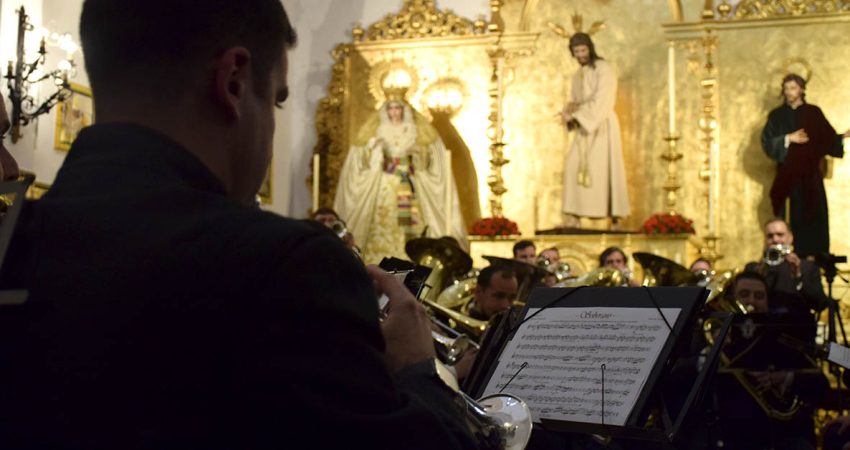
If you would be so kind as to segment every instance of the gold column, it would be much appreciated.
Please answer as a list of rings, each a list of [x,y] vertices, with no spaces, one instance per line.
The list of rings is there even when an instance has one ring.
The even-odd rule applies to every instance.
[[[668,41],[668,111],[669,119],[667,135],[662,138],[667,143],[665,152],[662,155],[662,159],[667,162],[667,176],[663,188],[666,192],[666,202],[667,212],[671,215],[676,215],[677,191],[682,188],[678,178],[677,162],[682,159],[683,155],[678,150],[677,145],[680,138],[676,130],[676,98],[675,91],[676,85],[675,66],[675,51],[676,47],[674,41]]]
[[[503,123],[504,71],[507,54],[504,48],[502,48],[499,41],[496,46],[488,50],[492,65],[492,73],[490,81],[489,95],[491,102],[491,110],[489,118],[491,124],[488,130],[488,134],[492,141],[491,148],[490,173],[487,181],[491,191],[489,198],[490,212],[491,217],[499,217],[503,216],[502,197],[507,191],[502,174],[502,167],[511,161],[504,158],[504,148],[506,144],[503,141]]]
[[[718,178],[719,174],[716,135],[718,128],[718,121],[715,115],[717,89],[717,76],[714,61],[714,57],[718,42],[717,37],[711,28],[707,28],[701,42],[705,58],[705,62],[703,66],[703,75],[700,81],[700,92],[702,100],[702,112],[698,123],[698,127],[702,134],[702,149],[704,153],[700,177],[707,185],[706,193],[708,206],[707,211],[707,234],[704,238],[704,244],[700,251],[700,255],[714,264],[718,260],[724,257],[719,251],[719,232],[718,227],[719,221],[717,204]]]

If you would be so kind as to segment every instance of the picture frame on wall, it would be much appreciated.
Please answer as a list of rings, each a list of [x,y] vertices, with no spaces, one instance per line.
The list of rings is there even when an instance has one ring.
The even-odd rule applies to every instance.
[[[94,102],[93,104],[92,92],[90,88],[74,83],[70,83],[71,89],[71,95],[66,99],[57,103],[55,139],[54,148],[58,150],[66,151],[70,150],[72,144],[81,130],[86,127],[93,124],[95,119]]]

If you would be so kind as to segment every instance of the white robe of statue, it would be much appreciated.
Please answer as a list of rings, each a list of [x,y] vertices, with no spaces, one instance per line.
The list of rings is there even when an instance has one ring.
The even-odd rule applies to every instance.
[[[466,235],[460,210],[456,186],[451,171],[446,171],[449,154],[432,125],[405,102],[387,102],[363,127],[348,153],[341,171],[334,204],[334,208],[345,222],[360,247],[365,263],[377,263],[384,257],[393,256],[409,260],[404,249],[406,241],[421,236],[424,230],[427,237],[445,236],[447,213],[446,208],[447,188],[451,199],[451,236],[457,239],[462,247],[466,246]],[[403,119],[397,123],[390,120],[388,108],[392,104],[403,106]]]
[[[614,108],[617,88],[616,74],[610,64],[601,59],[595,61],[595,68],[588,65],[582,66],[572,78],[571,101],[579,106],[572,116],[580,126],[572,132],[572,143],[565,163],[564,178],[563,213],[581,217],[599,218],[610,217],[624,217],[630,215],[630,210],[621,144],[620,127]]]

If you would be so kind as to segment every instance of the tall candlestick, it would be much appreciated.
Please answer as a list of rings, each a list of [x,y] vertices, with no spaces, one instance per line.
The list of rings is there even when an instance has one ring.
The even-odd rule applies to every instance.
[[[313,168],[312,191],[312,196],[313,212],[317,211],[319,207],[320,167],[320,154],[313,154]]]
[[[675,81],[675,44],[671,41],[668,45],[668,96],[669,124],[668,129],[670,137],[676,135],[676,130]]]
[[[452,222],[453,218],[452,215],[453,207],[452,202],[453,198],[452,193],[452,167],[451,152],[446,150],[445,157],[445,177],[446,181],[445,188],[445,216],[446,220],[445,225],[445,236],[452,236]]]

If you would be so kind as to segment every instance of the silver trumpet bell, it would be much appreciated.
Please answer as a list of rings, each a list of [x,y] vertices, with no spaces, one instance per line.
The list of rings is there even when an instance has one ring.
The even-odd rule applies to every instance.
[[[764,255],[764,263],[770,266],[777,266],[781,264],[785,259],[785,257],[793,251],[793,247],[789,245],[783,244],[777,244],[767,248]]]
[[[478,350],[479,346],[463,333],[454,338],[447,337],[435,331],[432,331],[432,336],[433,340],[444,348],[446,353],[446,359],[445,363],[448,365],[455,365],[463,356],[467,352],[471,350]]]
[[[329,225],[331,229],[340,239],[344,239],[348,232],[347,228],[345,223],[339,220],[336,220]]]
[[[510,450],[523,450],[527,446],[532,430],[532,417],[528,405],[522,400],[510,394],[496,394],[484,397],[476,402],[462,392],[460,393],[467,405],[467,419],[471,428],[481,444],[481,448],[488,448]]]

